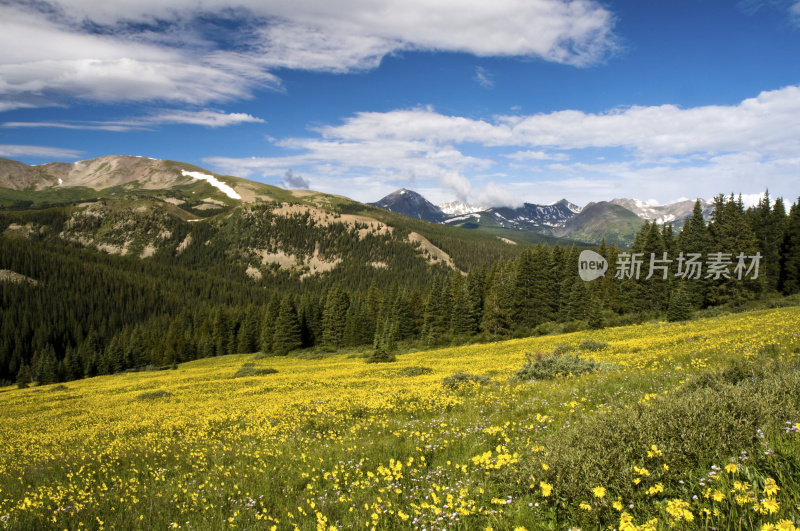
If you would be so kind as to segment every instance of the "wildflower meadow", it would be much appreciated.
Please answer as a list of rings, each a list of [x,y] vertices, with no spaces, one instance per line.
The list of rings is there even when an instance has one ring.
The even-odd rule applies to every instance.
[[[705,318],[683,323],[656,323],[400,354],[395,363],[365,363],[363,353],[336,354],[319,359],[230,355],[187,362],[172,370],[123,373],[54,385],[0,389],[0,526],[9,529],[492,529],[798,529],[800,514],[800,308],[792,307]],[[555,354],[569,355],[588,369],[545,372],[525,370]]]

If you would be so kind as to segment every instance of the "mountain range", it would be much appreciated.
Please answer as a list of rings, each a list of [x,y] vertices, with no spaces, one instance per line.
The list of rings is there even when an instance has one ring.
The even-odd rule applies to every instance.
[[[147,256],[154,254],[167,243],[167,235],[183,234],[184,239],[175,243],[175,248],[190,245],[184,241],[192,231],[174,227],[177,222],[189,224],[204,220],[216,227],[228,220],[271,204],[269,216],[305,216],[323,225],[338,221],[349,227],[379,233],[410,224],[408,218],[440,225],[441,229],[418,223],[406,231],[421,236],[443,231],[447,238],[464,239],[479,235],[482,241],[549,243],[575,241],[594,245],[604,239],[609,244],[628,246],[645,220],[681,225],[691,213],[694,202],[690,200],[659,206],[633,199],[615,199],[593,203],[580,207],[565,199],[546,205],[526,203],[518,207],[487,207],[455,201],[436,206],[413,190],[401,189],[374,203],[365,205],[340,196],[333,196],[306,190],[288,190],[231,176],[222,176],[190,164],[144,157],[109,156],[73,163],[55,163],[33,166],[7,159],[0,159],[0,208],[15,210],[48,206],[70,206],[70,221],[57,232],[62,239],[109,252]],[[234,258],[254,275],[277,264],[282,268],[310,273],[330,267],[344,256],[324,256],[323,249],[284,249],[277,234],[268,245],[256,246]],[[161,229],[143,235],[138,223],[143,216]],[[430,241],[430,251],[446,265],[448,253],[433,251]],[[236,242],[228,241],[225,253],[235,255]],[[424,247],[428,245],[406,239],[405,244]],[[469,229],[473,236],[449,228]],[[710,205],[701,200],[706,213],[710,213]],[[386,218],[388,211],[403,217]]]
[[[680,228],[685,220],[691,215],[695,201],[686,200],[666,205],[656,205],[636,199],[616,199],[590,203],[581,208],[565,199],[546,205],[526,203],[518,207],[489,207],[475,206],[456,201],[436,206],[414,191],[401,189],[372,204],[413,218],[470,229],[506,229],[596,244],[603,240],[621,246],[630,245],[644,221],[655,221],[659,224],[672,223],[675,228]],[[700,198],[706,216],[710,215],[712,205]]]

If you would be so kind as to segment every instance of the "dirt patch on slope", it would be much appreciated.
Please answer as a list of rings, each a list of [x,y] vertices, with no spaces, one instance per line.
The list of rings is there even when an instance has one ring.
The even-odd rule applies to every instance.
[[[417,243],[420,254],[427,258],[429,264],[443,263],[451,268],[456,269],[449,255],[445,252],[431,243],[427,238],[415,232],[411,232],[408,237],[409,242],[413,245]]]
[[[272,210],[273,214],[281,216],[302,215],[308,213],[311,219],[322,226],[327,226],[334,223],[341,223],[351,227],[361,226],[358,231],[359,238],[362,239],[368,234],[372,233],[378,235],[391,233],[393,228],[375,219],[366,216],[350,214],[336,214],[316,207],[305,205],[295,205],[284,203]]]
[[[0,282],[6,282],[21,283],[26,282],[32,285],[36,285],[39,283],[36,280],[21,274],[15,272],[11,270],[2,269],[0,272]]]

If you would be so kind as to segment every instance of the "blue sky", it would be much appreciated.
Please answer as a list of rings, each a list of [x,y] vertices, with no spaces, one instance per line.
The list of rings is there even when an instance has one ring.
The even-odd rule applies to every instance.
[[[490,205],[551,202],[565,197],[579,204],[616,197],[631,197],[663,203],[730,192],[751,196],[767,189],[793,202],[800,193],[800,0],[675,0],[670,2],[570,0],[223,0],[78,0],[16,1],[0,3],[0,155],[33,164],[126,154],[179,160],[229,174],[288,187],[306,187],[371,202],[400,187],[414,188],[436,203],[456,199]]]

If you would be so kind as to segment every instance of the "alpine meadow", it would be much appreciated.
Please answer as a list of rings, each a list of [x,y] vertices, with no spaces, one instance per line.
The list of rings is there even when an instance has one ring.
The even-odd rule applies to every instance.
[[[385,531],[800,531],[800,0],[526,0],[135,0],[1,0],[0,5],[0,531],[150,531],[154,530]]]

